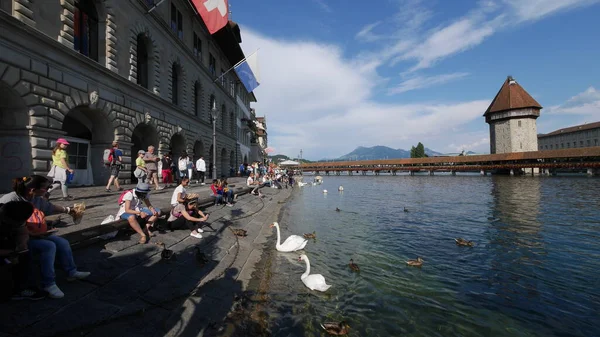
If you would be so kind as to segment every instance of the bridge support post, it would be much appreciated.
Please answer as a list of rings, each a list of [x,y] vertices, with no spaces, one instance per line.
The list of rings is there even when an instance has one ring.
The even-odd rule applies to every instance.
[[[414,176],[415,172],[414,174],[414,171],[409,171],[409,175],[412,176]]]
[[[540,169],[538,168],[532,168],[532,176],[536,176],[540,175]]]
[[[430,176],[433,176],[434,175],[434,171],[432,170],[430,170],[429,173]]]
[[[378,171],[374,171],[375,175],[378,176],[379,176],[380,172]]]
[[[361,171],[361,173],[363,176],[367,175],[367,171],[366,170],[362,170],[364,171]]]
[[[395,170],[393,170],[392,173],[393,176],[396,176],[397,175],[397,171]]]
[[[330,175],[329,171],[325,171],[326,176],[329,176]]]
[[[453,176],[456,176],[456,171],[451,171],[451,175]]]
[[[486,174],[485,170],[481,170],[480,173],[480,175],[485,176]]]
[[[352,171],[348,171],[348,175],[351,176],[353,175],[353,172]]]

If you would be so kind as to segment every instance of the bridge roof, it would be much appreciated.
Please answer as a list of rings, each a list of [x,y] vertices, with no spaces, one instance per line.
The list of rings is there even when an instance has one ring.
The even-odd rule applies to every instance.
[[[492,113],[524,108],[533,108],[542,109],[542,106],[524,89],[509,75],[497,94],[484,114],[486,116]]]

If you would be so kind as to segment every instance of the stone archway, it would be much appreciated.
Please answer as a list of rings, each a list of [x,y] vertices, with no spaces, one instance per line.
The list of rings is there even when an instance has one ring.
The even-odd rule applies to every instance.
[[[170,140],[170,149],[172,153],[174,159],[176,158],[178,159],[183,153],[187,153],[186,150],[186,141],[184,136],[178,133],[174,133]]]
[[[243,159],[243,163],[246,164],[248,163],[248,160],[247,155],[244,155]]]
[[[9,192],[11,184],[11,179],[28,175],[32,172],[31,144],[28,132],[26,128],[29,123],[29,116],[26,104],[19,94],[4,82],[0,82],[0,161],[3,163],[0,166],[0,192]],[[40,167],[39,170],[46,170],[48,167]]]
[[[194,145],[194,158],[197,159],[201,157],[202,156],[206,156],[205,152],[204,151],[204,145],[202,141],[201,140],[197,140]]]
[[[229,164],[228,166],[229,159],[227,154],[227,150],[224,148],[221,149],[220,158],[220,176],[225,178],[228,174],[229,170]]]
[[[131,160],[131,178],[133,182],[138,180],[133,176],[133,172],[136,166],[134,161],[137,159],[139,150],[143,150],[146,151],[149,145],[151,145],[158,149],[159,141],[159,136],[157,131],[153,125],[145,123],[140,123],[134,128],[132,135]]]
[[[71,144],[67,150],[69,157],[69,166],[75,170],[75,174],[73,185],[101,185],[105,184],[109,177],[110,173],[105,167],[102,161],[103,152],[105,148],[110,148],[111,143],[115,138],[115,130],[111,122],[108,118],[101,110],[88,107],[89,106],[78,106],[73,108],[67,113],[62,122],[62,131],[66,132],[65,137]]]

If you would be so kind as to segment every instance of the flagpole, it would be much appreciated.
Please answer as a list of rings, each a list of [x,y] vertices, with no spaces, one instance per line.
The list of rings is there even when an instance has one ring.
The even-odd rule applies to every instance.
[[[160,0],[158,3],[154,4],[152,8],[148,10],[146,14],[148,14],[155,10],[159,5],[165,1],[166,0]]]
[[[251,54],[245,57],[237,63],[222,74],[213,81],[213,83],[215,83],[221,78],[235,68],[246,60],[250,57],[257,53],[260,48],[259,48]]]

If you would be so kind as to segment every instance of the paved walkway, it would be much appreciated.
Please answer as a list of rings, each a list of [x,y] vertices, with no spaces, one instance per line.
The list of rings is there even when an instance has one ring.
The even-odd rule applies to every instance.
[[[91,271],[92,275],[84,281],[67,282],[65,273],[57,266],[57,284],[66,294],[63,299],[47,299],[36,302],[6,302],[0,304],[0,335],[37,336],[214,336],[234,304],[234,297],[246,290],[263,252],[267,239],[272,233],[269,224],[277,220],[280,209],[293,190],[262,188],[263,198],[246,194],[239,197],[234,207],[212,206],[206,209],[211,215],[208,221],[214,231],[206,227],[202,239],[190,238],[188,229],[160,234],[144,245],[137,244],[138,236],[130,230],[123,230],[113,239],[79,247],[74,252],[76,262],[80,270]],[[103,187],[74,188],[70,192],[78,201],[85,200],[88,209],[82,223],[61,228],[61,234],[98,225],[106,215],[116,213],[119,192],[105,193]],[[169,202],[173,188],[151,193],[151,200],[157,207]],[[165,260],[161,258],[161,249],[155,242],[162,242],[175,253],[175,259]],[[208,186],[192,185],[187,191],[208,195]],[[247,229],[248,237],[236,237],[228,227]],[[197,260],[197,251],[209,258],[204,265]],[[231,178],[230,184],[241,184],[242,178]]]

